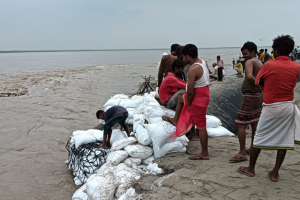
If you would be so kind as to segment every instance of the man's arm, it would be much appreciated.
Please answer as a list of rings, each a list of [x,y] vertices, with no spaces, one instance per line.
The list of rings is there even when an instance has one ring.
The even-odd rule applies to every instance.
[[[192,102],[194,94],[194,87],[196,78],[196,74],[195,67],[191,69],[190,68],[188,75],[188,80],[187,95],[187,101],[189,110],[190,110],[190,106]],[[202,68],[201,69],[202,71]]]
[[[255,78],[253,76],[253,62],[252,60],[248,60],[245,65],[246,75],[246,79],[247,77],[248,81],[255,83]]]
[[[162,82],[163,78],[163,66],[161,61],[158,73],[158,88],[159,88]]]
[[[177,88],[185,89],[186,88],[186,84],[187,82],[175,77],[172,77],[172,78],[169,83],[173,86]]]

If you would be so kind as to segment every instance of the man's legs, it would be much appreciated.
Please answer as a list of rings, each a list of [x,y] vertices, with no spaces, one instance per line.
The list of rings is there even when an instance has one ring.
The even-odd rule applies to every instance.
[[[183,89],[178,90],[170,99],[169,99],[167,104],[166,107],[166,108],[171,109],[177,106],[179,95],[181,93],[185,92],[185,90]]]
[[[253,145],[254,137],[255,133],[257,128],[258,122],[257,122],[250,124],[251,126],[252,132],[251,139],[251,143],[250,148],[245,150],[245,151],[249,156],[250,154],[250,150]]]
[[[190,156],[190,159],[195,160],[209,160],[210,157],[208,151],[208,136],[206,128],[202,129],[199,129],[199,133],[201,149],[201,153],[199,154],[194,155]]]
[[[246,161],[247,159],[245,147],[246,140],[246,136],[245,127],[244,125],[236,124],[236,127],[238,132],[238,136],[240,147],[239,153],[229,160],[231,162],[237,162]]]
[[[257,159],[260,153],[261,149],[257,148],[251,147],[250,156],[250,160],[249,165],[248,167],[244,167],[242,166],[238,168],[238,172],[239,172],[247,176],[249,176],[254,177],[255,175],[255,167]]]
[[[126,123],[125,122],[128,117],[128,112],[126,112],[121,116],[119,118],[119,124],[122,125],[120,126],[124,128],[125,132],[126,132],[128,137],[130,136],[129,130]]]
[[[181,112],[184,105],[183,95],[182,95],[178,97],[177,106],[176,105],[176,110],[174,118],[172,118],[164,116],[162,117],[165,121],[169,121],[171,123],[175,126],[177,125],[180,115]]]
[[[287,150],[278,150],[277,153],[276,162],[274,167],[273,170],[269,172],[269,176],[271,180],[271,181],[276,182],[278,181],[279,173],[278,173],[281,166],[283,162],[286,155]]]

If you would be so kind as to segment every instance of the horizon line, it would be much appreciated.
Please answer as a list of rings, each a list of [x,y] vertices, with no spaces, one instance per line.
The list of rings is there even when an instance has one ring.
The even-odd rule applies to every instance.
[[[55,50],[51,49],[47,50],[0,50],[0,53],[20,53],[37,52],[72,52],[89,51],[126,51],[143,50],[170,50],[170,48],[149,48],[147,49],[59,49]],[[204,47],[202,48],[197,48],[200,49],[217,49],[234,48],[241,48],[239,47]],[[270,46],[259,46],[262,47],[272,47]]]

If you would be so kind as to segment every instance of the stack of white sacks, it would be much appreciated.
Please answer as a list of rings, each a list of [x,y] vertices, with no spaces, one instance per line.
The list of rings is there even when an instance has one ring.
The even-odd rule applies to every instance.
[[[151,162],[156,158],[161,157],[169,153],[178,152],[186,152],[186,147],[189,141],[186,136],[178,137],[173,142],[171,136],[174,132],[176,127],[168,122],[162,120],[162,116],[174,117],[175,113],[174,111],[161,106],[157,102],[154,97],[155,92],[141,96],[134,96],[130,98],[126,95],[118,94],[108,100],[104,106],[106,110],[112,106],[119,105],[126,108],[129,114],[129,116],[126,123],[133,124],[133,133],[130,134],[136,137],[129,137],[123,132],[119,130],[113,130],[112,137],[118,138],[118,140],[111,140],[112,147],[105,164],[98,170],[94,174],[90,176],[85,184],[74,193],[73,200],[115,199],[126,199],[133,200],[142,198],[130,187],[143,175],[148,174],[158,174],[163,173],[162,169],[158,168],[157,164]],[[230,132],[225,128],[221,126],[220,120],[216,117],[207,115],[207,129],[209,137],[224,136],[235,136]],[[102,140],[102,137],[97,137],[97,140]],[[148,123],[144,124],[146,120]]]

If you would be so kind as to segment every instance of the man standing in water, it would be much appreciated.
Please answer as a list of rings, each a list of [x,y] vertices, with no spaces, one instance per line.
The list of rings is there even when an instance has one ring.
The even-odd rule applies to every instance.
[[[209,102],[210,98],[209,87],[209,73],[206,62],[203,60],[198,58],[198,50],[196,46],[192,44],[188,44],[183,47],[182,52],[183,58],[186,63],[191,65],[188,75],[187,92],[183,95],[183,99],[184,103],[176,128],[176,130],[173,136],[175,137],[179,137],[185,134],[190,130],[192,126],[196,125],[199,130],[200,143],[202,150],[200,154],[190,156],[190,159],[195,160],[209,160],[210,157],[208,151],[208,136],[206,128],[206,112]]]
[[[247,159],[246,153],[250,154],[248,149],[247,152],[245,148],[246,137],[245,126],[250,124],[252,128],[252,134],[251,147],[252,145],[254,136],[256,129],[261,113],[262,106],[263,100],[263,93],[259,87],[255,85],[255,79],[262,65],[261,61],[256,58],[257,50],[257,46],[252,42],[246,42],[241,49],[241,50],[246,61],[245,65],[245,69],[246,75],[242,85],[243,98],[239,108],[235,122],[237,128],[239,141],[240,145],[240,150],[238,154],[233,157],[228,161],[233,162],[237,162],[246,161]]]
[[[295,104],[294,95],[294,91],[300,70],[300,65],[296,62],[291,62],[288,56],[293,51],[294,41],[292,37],[288,35],[282,35],[275,38],[272,47],[274,51],[275,61],[269,62],[266,63],[259,72],[255,81],[256,85],[261,85],[264,89],[265,97],[261,117],[257,127],[256,135],[254,137],[253,147],[251,148],[250,155],[250,162],[248,167],[239,167],[237,171],[242,174],[251,177],[255,177],[255,167],[257,159],[260,153],[261,149],[277,150],[276,162],[273,170],[268,173],[270,180],[274,182],[277,182],[279,178],[278,172],[284,160],[287,150],[294,150],[294,143],[300,144],[299,121],[299,110]]]

